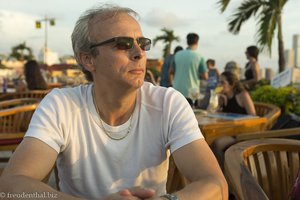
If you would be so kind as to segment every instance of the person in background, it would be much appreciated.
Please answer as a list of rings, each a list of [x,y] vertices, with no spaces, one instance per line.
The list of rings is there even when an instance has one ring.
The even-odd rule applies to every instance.
[[[240,74],[241,72],[239,64],[235,61],[230,61],[228,62],[227,62],[224,68],[224,71],[228,71],[234,73],[237,77],[239,81],[240,79]]]
[[[250,90],[254,88],[255,84],[260,80],[260,67],[258,63],[258,61],[259,49],[255,46],[248,46],[245,53],[248,60],[248,61],[245,67],[245,80],[242,81],[246,88]]]
[[[200,103],[200,106],[198,106],[202,109],[207,109],[209,103],[210,95],[211,90],[213,90],[217,87],[219,78],[219,71],[216,67],[215,69],[215,60],[211,59],[208,59],[206,62],[206,64],[208,68],[208,76],[207,85],[205,91],[205,95],[203,99]]]
[[[36,90],[44,90],[48,89],[47,84],[42,75],[40,66],[36,60],[29,60],[25,63],[24,68],[24,76],[18,76],[20,77],[16,79],[15,78],[14,83],[16,90],[17,91]],[[25,79],[24,77],[25,75]]]
[[[173,77],[174,76],[170,77],[169,75],[169,71],[174,62],[174,55],[179,51],[184,49],[180,46],[176,46],[173,54],[169,55],[164,59],[164,64],[163,62],[161,74],[160,86],[167,87],[172,87]]]
[[[245,89],[242,84],[238,79],[238,78],[235,73],[230,72],[226,71],[221,74],[219,82],[223,89],[221,93],[220,95],[219,93],[220,104],[219,102],[220,107],[220,111],[225,112],[235,113],[242,114],[256,115],[254,104],[249,94]]]
[[[200,93],[200,78],[206,81],[208,77],[206,64],[205,63],[205,59],[196,51],[198,48],[199,36],[195,33],[189,33],[187,36],[187,40],[188,48],[177,53],[174,57],[174,65],[170,68],[170,72],[171,76],[174,75],[173,87],[181,93],[189,102],[191,106],[193,103],[189,95],[189,90],[193,88],[199,88]]]
[[[242,83],[238,79],[235,73],[230,72],[225,70],[220,76],[219,84],[224,88],[219,96],[219,104],[220,110],[218,111],[224,112],[241,114],[256,115],[254,104],[248,92],[244,87]],[[225,136],[215,139],[211,146],[211,147],[217,159],[222,170],[224,170],[224,158],[225,152],[227,148],[234,144],[236,141],[235,137],[229,136]]]
[[[33,60],[29,60],[25,65],[25,79],[27,84],[27,88],[30,90],[46,90],[47,88],[47,84],[42,75],[40,66],[37,61]]]
[[[197,120],[191,108],[184,97],[171,87],[167,88],[154,85],[144,81],[146,69],[146,51],[150,50],[151,40],[145,37],[138,22],[135,17],[137,13],[128,8],[105,4],[88,10],[78,19],[72,34],[72,45],[76,60],[82,68],[89,82],[72,88],[53,89],[41,102],[33,115],[28,131],[1,175],[0,182],[1,192],[14,194],[21,191],[27,193],[52,192],[57,199],[65,199],[140,200],[144,199],[159,200],[177,200],[228,199],[227,184],[214,156],[200,131]],[[166,186],[170,152],[180,172],[191,182],[186,187],[172,194],[166,194]],[[41,182],[52,169],[55,162],[58,170],[60,192]]]

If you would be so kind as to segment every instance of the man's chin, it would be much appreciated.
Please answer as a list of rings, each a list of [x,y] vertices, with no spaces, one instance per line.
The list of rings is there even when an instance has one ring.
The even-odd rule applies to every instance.
[[[139,79],[138,81],[137,79],[137,88],[139,88],[143,85],[144,81],[143,79]]]
[[[134,80],[133,80],[129,82],[126,82],[128,83],[123,85],[123,86],[128,88],[128,89],[132,88],[130,89],[138,89],[143,85],[144,81],[143,79],[136,79]]]

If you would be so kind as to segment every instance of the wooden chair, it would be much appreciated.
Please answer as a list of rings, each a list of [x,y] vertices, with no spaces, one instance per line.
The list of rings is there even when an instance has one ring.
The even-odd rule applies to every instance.
[[[0,103],[0,108],[2,104],[2,107],[8,107],[4,109],[0,109],[0,151],[14,151],[19,143],[21,142],[30,122],[32,116],[35,110],[39,103],[36,99],[19,99],[20,100],[13,100],[5,101]],[[0,158],[0,162],[5,162],[9,159],[7,158]],[[24,105],[17,105],[16,107],[16,102],[21,103],[24,100]],[[30,105],[28,101],[33,101]]]
[[[173,193],[179,190],[180,190],[190,182],[181,174],[176,165],[172,156],[170,156],[169,161],[169,165],[167,181],[166,188],[167,193]]]
[[[157,84],[154,77],[153,73],[149,70],[147,70],[145,76],[145,81],[151,82],[153,85],[157,85]]]
[[[241,134],[236,136],[237,142],[248,140],[264,138],[277,138],[290,137],[294,137],[299,136],[300,138],[300,127],[296,127],[298,128],[281,129],[277,130],[272,130],[264,131],[260,132],[248,133]]]
[[[41,100],[40,99],[32,98],[18,98],[20,99],[16,99],[0,101],[0,110],[4,109],[11,108],[18,106],[33,104],[37,103]]]
[[[265,103],[258,102],[254,102],[255,109],[258,116],[263,117],[267,119],[266,127],[266,131],[267,130],[271,129],[274,124],[275,124],[281,113],[281,109],[278,107],[274,105]]]
[[[241,142],[231,146],[225,153],[225,175],[227,176],[227,180],[236,198],[240,200],[278,200],[287,199],[291,191],[294,182],[297,176],[297,173],[300,166],[300,141],[296,140],[282,139],[260,139],[256,140],[252,140]]]
[[[41,99],[51,90],[32,90],[28,91],[22,92],[9,93],[5,93],[0,95],[0,101],[7,100],[15,99],[20,98],[36,98]]]

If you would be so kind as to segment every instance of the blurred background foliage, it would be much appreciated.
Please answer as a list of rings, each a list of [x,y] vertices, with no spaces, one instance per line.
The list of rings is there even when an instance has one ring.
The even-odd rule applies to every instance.
[[[260,102],[269,103],[273,104],[281,108],[284,113],[288,114],[293,113],[299,116],[300,116],[300,95],[299,91],[295,88],[291,86],[284,87],[278,88],[273,88],[272,86],[268,85],[264,85],[260,87],[258,87],[250,93],[253,100],[254,101]]]

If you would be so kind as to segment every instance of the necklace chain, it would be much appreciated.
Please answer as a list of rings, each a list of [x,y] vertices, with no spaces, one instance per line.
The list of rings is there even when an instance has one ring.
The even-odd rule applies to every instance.
[[[93,85],[92,92],[93,101],[95,108],[96,106],[96,110],[98,115],[99,116],[101,125],[104,132],[110,139],[117,140],[121,140],[125,138],[130,133],[132,121],[132,116],[131,114],[130,120],[130,124],[125,135],[121,137],[118,138],[114,137],[107,132],[105,128],[101,118],[99,109],[97,104],[95,98],[94,86]]]

